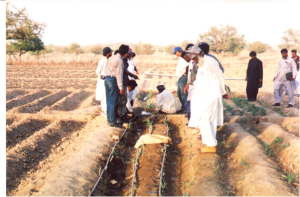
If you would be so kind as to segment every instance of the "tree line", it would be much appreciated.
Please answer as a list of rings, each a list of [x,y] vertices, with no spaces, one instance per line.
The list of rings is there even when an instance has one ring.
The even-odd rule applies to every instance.
[[[16,55],[18,55],[20,60],[22,55],[28,53],[32,55],[44,55],[48,53],[57,52],[64,54],[68,53],[77,55],[85,53],[93,53],[95,56],[101,54],[104,46],[100,44],[89,46],[80,46],[77,42],[72,43],[68,46],[57,46],[49,44],[50,45],[45,46],[42,40],[42,36],[46,28],[46,23],[39,23],[30,18],[25,8],[19,10],[14,6],[7,2],[6,11],[6,54],[12,56],[16,59]],[[272,49],[269,45],[260,41],[256,41],[252,43],[247,43],[244,39],[244,35],[240,35],[235,27],[229,25],[213,26],[206,32],[200,34],[197,42],[201,41],[210,44],[210,50],[216,53],[221,61],[225,53],[237,54],[242,50],[247,49],[250,51],[255,51],[259,54]],[[151,44],[139,42],[138,44],[129,44],[136,54],[145,55],[150,55],[156,52],[163,52],[168,54],[172,54],[175,46],[177,45],[159,46],[155,46]],[[299,44],[300,30],[289,29],[283,32],[282,43],[277,47],[281,48],[294,49],[299,49]],[[184,40],[181,44],[182,50],[191,42]]]

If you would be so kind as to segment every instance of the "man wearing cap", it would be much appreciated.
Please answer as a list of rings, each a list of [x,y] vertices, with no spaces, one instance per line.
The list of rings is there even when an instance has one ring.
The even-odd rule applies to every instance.
[[[295,90],[294,95],[299,97],[300,93],[299,86],[300,81],[299,68],[299,56],[297,54],[297,50],[292,50],[291,53],[292,53],[292,57],[294,60],[296,64],[297,68],[297,75],[295,79],[293,80],[294,90]]]
[[[178,78],[178,82],[177,85],[178,85],[177,90],[177,95],[182,106],[182,110],[185,111],[186,111],[185,103],[187,94],[183,92],[187,83],[187,76],[189,63],[188,63],[181,57],[182,55],[183,49],[182,51],[181,47],[175,47],[174,50],[173,54],[174,54],[179,57],[179,61],[176,70],[176,74]]]
[[[97,77],[98,75],[98,80],[96,89],[96,93],[95,100],[101,101],[101,108],[102,112],[101,115],[106,116],[107,107],[106,103],[106,99],[105,84],[104,85],[105,79],[105,71],[104,73],[106,63],[107,63],[108,58],[112,56],[112,52],[113,52],[109,47],[105,47],[103,50],[103,56],[99,62],[96,71]]]
[[[217,141],[216,137],[217,127],[223,124],[223,110],[222,95],[226,94],[225,87],[225,78],[220,68],[219,67],[219,63],[212,57],[205,55],[198,45],[193,45],[195,46],[191,47],[186,51],[190,58],[196,61],[195,64],[202,69],[198,69],[195,83],[195,87],[191,103],[191,107],[192,109],[191,116],[188,127],[198,128],[201,132],[202,143],[206,145],[206,147],[201,148],[201,152],[206,153],[215,153],[216,151]]]
[[[158,88],[159,93],[156,97],[157,104],[156,105],[156,109],[160,111],[158,112],[161,114],[172,114],[177,112],[178,111],[179,111],[176,99],[170,91],[165,90],[165,89],[164,85],[160,85],[156,87]]]
[[[108,59],[107,63],[105,67],[105,88],[106,92],[107,110],[107,116],[108,124],[112,127],[118,127],[123,128],[121,122],[117,120],[117,116],[119,99],[119,95],[123,95],[125,90],[123,86],[123,66],[124,68],[123,62],[123,58],[127,53],[129,49],[129,45],[121,45],[119,48],[119,52],[115,55]]]
[[[129,121],[130,117],[127,116],[127,106],[126,108],[127,100],[128,100],[127,93],[128,93],[127,88],[129,81],[129,76],[135,79],[138,79],[138,76],[128,71],[128,57],[132,52],[133,51],[129,48],[128,52],[126,54],[123,58],[123,84],[124,94],[121,94],[119,98],[119,101],[118,110],[120,118],[124,121]]]

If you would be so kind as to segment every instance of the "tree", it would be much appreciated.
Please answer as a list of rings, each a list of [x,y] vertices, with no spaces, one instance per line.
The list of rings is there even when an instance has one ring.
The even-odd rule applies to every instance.
[[[146,54],[154,54],[156,50],[155,49],[153,45],[149,44],[145,43],[147,44],[142,44],[141,42],[138,44],[134,44],[132,45],[133,51],[137,54],[145,55]]]
[[[98,45],[92,45],[94,46],[90,47],[90,52],[96,55],[99,55],[103,53],[103,50],[102,46]]]
[[[259,41],[255,41],[255,42],[249,44],[249,51],[255,51],[257,53],[264,53],[266,50],[266,44],[263,43]]]
[[[287,29],[289,30],[284,31],[284,35],[281,38],[283,43],[277,46],[281,49],[286,48],[287,50],[291,49],[295,49],[296,47],[297,51],[299,49],[300,35],[300,29],[296,30],[291,29]]]
[[[169,45],[165,47],[165,52],[168,54],[173,54],[174,50],[174,48],[177,46],[173,45]]]
[[[12,43],[6,43],[6,54],[9,55],[10,59],[10,61],[12,61],[11,56],[12,54],[13,56],[17,61],[17,57],[16,59],[15,55],[17,52],[16,48],[15,50],[14,47],[10,44]]]
[[[219,59],[221,62],[223,57],[226,52],[230,52],[236,54],[240,51],[245,47],[244,35],[238,35],[237,33],[237,29],[234,27],[227,25],[225,26],[221,25],[220,28],[216,27],[211,27],[211,29],[203,34],[199,34],[200,40],[209,44],[210,46],[210,50],[216,53],[217,53]]]
[[[61,53],[64,55],[64,54],[69,53],[69,51],[68,47],[64,46],[62,46],[59,51]]]
[[[25,39],[19,39],[16,41],[11,43],[12,47],[19,52],[19,57],[21,61],[21,56],[29,51],[40,51],[44,49],[44,44],[40,38],[36,36],[33,36],[33,37]]]
[[[19,51],[19,56],[21,61],[21,55],[22,55],[29,51],[35,51],[44,49],[44,45],[41,39],[42,34],[43,34],[46,27],[46,23],[41,23],[34,21],[28,17],[28,14],[25,8],[19,10],[11,4],[7,3],[6,6],[6,40],[11,41],[11,45],[15,50]]]
[[[71,53],[75,53],[76,57],[77,57],[78,54],[83,54],[84,53],[83,49],[81,49],[80,45],[75,42],[73,42],[68,48],[68,52]]]

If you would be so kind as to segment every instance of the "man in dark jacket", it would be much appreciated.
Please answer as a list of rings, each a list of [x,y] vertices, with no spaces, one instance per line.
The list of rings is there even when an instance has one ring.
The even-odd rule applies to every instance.
[[[247,81],[247,86],[246,90],[248,99],[248,101],[256,101],[258,92],[258,89],[262,87],[263,71],[263,63],[257,58],[256,57],[256,53],[257,52],[253,51],[249,54],[251,58],[249,61],[247,71],[247,75],[245,80]]]

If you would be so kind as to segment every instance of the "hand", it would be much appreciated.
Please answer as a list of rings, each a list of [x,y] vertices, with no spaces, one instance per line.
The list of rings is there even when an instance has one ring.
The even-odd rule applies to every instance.
[[[136,75],[133,75],[134,80],[135,79],[139,79],[140,78]]]
[[[120,91],[121,96],[122,95],[124,94],[124,90],[122,88]]]
[[[262,81],[262,79],[259,79],[260,84]]]
[[[131,112],[129,113],[133,116],[131,117],[135,117],[135,116],[134,112]]]
[[[186,94],[186,93],[189,88],[189,84],[187,83],[184,89],[184,94]]]
[[[246,82],[248,79],[248,77],[246,77],[245,80]]]
[[[139,71],[136,71],[136,74],[139,74]]]
[[[273,80],[274,82],[275,80],[275,76]]]

